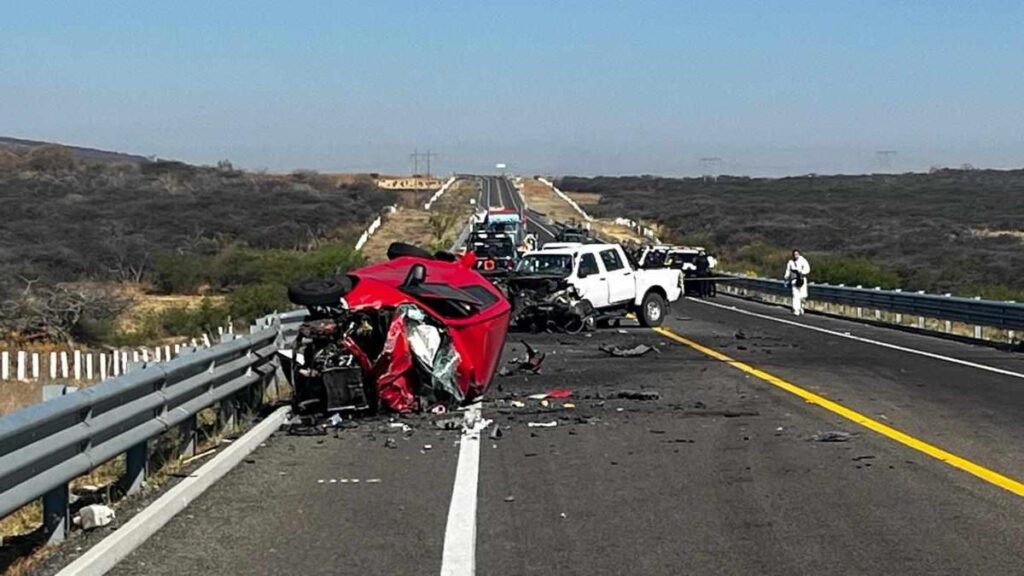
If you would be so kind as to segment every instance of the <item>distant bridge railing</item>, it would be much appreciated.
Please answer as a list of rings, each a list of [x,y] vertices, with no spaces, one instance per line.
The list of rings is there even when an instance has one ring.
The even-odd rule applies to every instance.
[[[949,331],[950,323],[960,323],[976,327],[974,336],[980,338],[980,327],[988,327],[1008,331],[1012,340],[1014,332],[1024,331],[1024,303],[988,300],[906,291],[812,283],[808,287],[809,302],[827,303],[850,308],[856,317],[864,317],[863,310],[871,310],[919,319],[919,328],[925,328],[923,319],[933,319],[946,322],[944,331]],[[791,297],[791,291],[782,280],[733,275],[728,281],[719,283],[720,290],[737,295],[761,294],[785,298]]]

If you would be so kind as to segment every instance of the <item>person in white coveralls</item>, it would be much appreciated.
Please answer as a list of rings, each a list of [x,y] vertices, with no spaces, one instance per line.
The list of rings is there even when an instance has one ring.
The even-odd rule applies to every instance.
[[[810,266],[808,261],[800,254],[799,250],[793,250],[792,257],[787,263],[786,270],[784,278],[791,289],[792,293],[792,306],[794,315],[801,315],[804,313],[803,306],[803,302],[808,296],[808,282],[807,277],[810,272]]]

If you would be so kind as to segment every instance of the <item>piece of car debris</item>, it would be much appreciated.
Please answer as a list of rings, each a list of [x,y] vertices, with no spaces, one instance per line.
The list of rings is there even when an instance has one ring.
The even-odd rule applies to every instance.
[[[849,441],[852,437],[851,433],[843,431],[825,431],[817,434],[811,437],[811,440],[818,442],[844,442]]]
[[[489,438],[493,441],[499,439],[504,435],[499,425],[495,425],[492,429],[491,433],[489,434]]]
[[[451,417],[442,419],[434,420],[433,423],[436,428],[444,430],[461,430],[464,420],[462,417]]]
[[[93,504],[81,508],[77,517],[77,523],[84,530],[90,530],[111,524],[116,518],[115,511],[106,505],[98,504]]]
[[[534,373],[539,373],[542,364],[547,354],[539,352],[524,340],[520,340],[526,350],[526,356],[512,360],[513,363],[516,363],[519,370]]]
[[[603,346],[599,347],[600,350],[611,356],[618,357],[640,357],[652,351],[659,353],[656,349],[650,346],[642,344],[639,344],[631,348],[627,348],[616,346]]]
[[[659,393],[655,391],[637,390],[622,390],[617,392],[616,397],[622,399],[645,401],[651,401],[660,400],[661,397]]]

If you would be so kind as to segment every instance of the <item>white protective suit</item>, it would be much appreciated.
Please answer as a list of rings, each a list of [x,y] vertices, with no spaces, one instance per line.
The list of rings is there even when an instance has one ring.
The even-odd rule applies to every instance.
[[[808,276],[810,272],[810,267],[808,262],[802,255],[794,259],[788,261],[784,278],[788,280],[795,278],[797,274],[802,275],[804,281],[801,287],[792,286],[792,307],[795,315],[799,315],[803,314],[803,302],[808,296]]]

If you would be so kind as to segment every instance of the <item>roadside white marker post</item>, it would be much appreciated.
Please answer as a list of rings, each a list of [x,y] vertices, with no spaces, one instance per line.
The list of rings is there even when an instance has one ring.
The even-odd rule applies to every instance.
[[[40,380],[40,354],[36,352],[32,354],[32,371],[31,369],[32,378],[35,382]]]
[[[87,381],[92,381],[94,373],[93,366],[93,353],[88,353],[85,357],[85,373]]]
[[[56,352],[51,352],[49,355],[49,372],[51,381],[57,379],[58,369],[58,357]]]
[[[0,379],[5,381],[9,379],[10,371],[10,353],[7,351],[2,351],[0,354]]]
[[[19,351],[17,354],[17,380],[22,381],[26,381],[27,353],[24,351]]]
[[[82,374],[82,359],[80,350],[77,349],[73,351],[73,373],[75,381],[80,381]]]
[[[103,352],[99,357],[99,371],[100,381],[103,381],[107,379],[108,372],[107,359],[107,355]]]
[[[60,354],[60,370],[61,378],[65,380],[69,378],[69,359],[67,351],[62,351]]]

